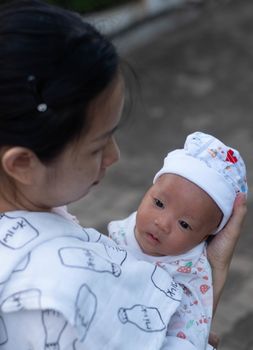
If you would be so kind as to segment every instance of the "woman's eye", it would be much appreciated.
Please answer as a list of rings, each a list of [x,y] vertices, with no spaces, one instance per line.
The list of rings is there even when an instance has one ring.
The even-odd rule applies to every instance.
[[[179,222],[181,227],[184,229],[191,229],[190,225],[186,222],[185,221],[181,221]]]
[[[100,149],[96,149],[98,150],[94,150],[92,153],[92,155],[95,155],[99,153],[100,151]]]
[[[158,199],[154,199],[155,205],[160,208],[164,208],[164,204]]]
[[[105,147],[106,146],[102,146],[96,149],[91,153],[94,155],[96,155],[102,152],[103,152],[103,151]]]

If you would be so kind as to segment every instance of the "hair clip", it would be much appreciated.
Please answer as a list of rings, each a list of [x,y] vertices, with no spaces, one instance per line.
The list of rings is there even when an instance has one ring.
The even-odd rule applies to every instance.
[[[36,77],[33,75],[29,75],[27,79],[28,83],[30,86],[33,92],[35,98],[37,102],[38,103],[36,108],[38,112],[43,112],[47,111],[48,107],[46,103],[41,101],[43,100],[42,99],[40,94],[38,90],[38,87],[36,83]]]
[[[45,112],[47,109],[47,104],[45,103],[41,103],[37,106],[37,110],[40,112]]]
[[[32,82],[36,80],[34,79],[36,79],[34,75],[29,75],[27,79],[27,80],[30,84]]]

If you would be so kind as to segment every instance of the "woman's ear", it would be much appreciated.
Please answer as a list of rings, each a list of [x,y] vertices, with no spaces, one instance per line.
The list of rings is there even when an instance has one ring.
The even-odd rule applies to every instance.
[[[29,185],[34,182],[35,176],[39,166],[41,166],[41,163],[38,158],[34,153],[34,152],[27,148],[23,147],[13,147],[6,149],[2,152],[1,159],[2,168],[9,177],[15,180],[24,185]]]

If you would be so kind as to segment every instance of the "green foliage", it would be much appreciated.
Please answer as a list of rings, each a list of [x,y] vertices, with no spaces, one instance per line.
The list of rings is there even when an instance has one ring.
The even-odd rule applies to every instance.
[[[137,2],[139,0],[47,0],[48,3],[54,4],[60,6],[80,12],[84,13],[87,12],[97,11],[109,8],[110,7],[117,6],[126,3],[133,2],[133,1]]]
[[[45,2],[67,8],[68,9],[83,13],[88,12],[98,11],[128,3],[133,2],[138,2],[141,0],[44,0]],[[0,5],[5,3],[9,3],[11,1],[9,0],[0,0]]]

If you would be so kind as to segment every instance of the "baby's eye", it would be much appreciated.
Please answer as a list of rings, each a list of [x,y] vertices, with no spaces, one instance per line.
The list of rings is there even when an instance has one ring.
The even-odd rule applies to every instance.
[[[154,201],[156,206],[160,208],[164,208],[164,204],[158,199],[155,198]]]
[[[190,225],[186,222],[182,220],[183,221],[179,221],[180,226],[184,229],[191,229]]]

